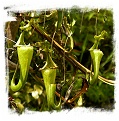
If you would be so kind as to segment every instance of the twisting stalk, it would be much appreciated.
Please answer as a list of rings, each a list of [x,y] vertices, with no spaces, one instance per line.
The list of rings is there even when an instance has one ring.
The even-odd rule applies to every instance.
[[[56,40],[53,40],[53,45],[58,51],[61,55],[64,55],[64,51],[65,52],[65,56],[66,60],[67,60],[73,65],[79,69],[84,73],[92,73],[93,76],[94,73],[89,70],[89,69],[85,67],[80,63],[69,53],[56,42]],[[50,43],[52,43],[52,39],[49,34],[46,33],[44,29],[40,26],[38,28],[34,23],[32,26],[35,30],[36,31],[40,34],[44,36]],[[107,84],[115,86],[113,85],[115,85],[115,81],[114,80],[110,80],[100,76],[98,76],[98,78],[101,82],[102,81]],[[103,36],[105,33],[106,35],[106,31],[102,31],[100,36],[99,37],[98,39],[100,40],[104,38],[101,38],[101,34]],[[97,48],[97,44],[95,42],[95,46],[93,46],[93,48]],[[97,36],[94,36],[95,39],[97,39]]]

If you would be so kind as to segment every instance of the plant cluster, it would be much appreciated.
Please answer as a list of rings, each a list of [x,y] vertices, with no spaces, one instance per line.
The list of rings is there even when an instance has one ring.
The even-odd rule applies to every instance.
[[[9,81],[9,107],[21,113],[22,113],[26,107],[30,110],[35,111],[60,110],[64,108],[67,109],[71,109],[75,107],[85,106],[86,107],[92,106],[98,108],[113,109],[114,101],[114,83],[115,85],[114,76],[115,63],[114,60],[114,52],[112,39],[113,31],[113,21],[112,10],[100,9],[95,9],[89,10],[88,8],[80,9],[73,8],[71,9],[64,9],[41,11],[30,11],[22,13],[11,13],[20,21],[13,24],[18,24],[17,31],[14,25],[12,29],[10,27],[13,23],[7,21],[5,30],[6,38],[6,52],[8,63],[9,73],[8,71]],[[9,36],[10,31],[12,33],[16,33],[15,35]],[[15,38],[15,40],[11,39]]]

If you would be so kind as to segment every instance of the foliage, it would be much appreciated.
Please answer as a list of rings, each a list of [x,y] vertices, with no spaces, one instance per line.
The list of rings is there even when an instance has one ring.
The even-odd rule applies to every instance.
[[[101,35],[101,32],[105,30],[107,34],[105,35],[103,40],[100,41],[98,47],[104,54],[102,58],[100,67],[99,71],[99,75],[105,78],[114,80],[114,68],[115,70],[114,54],[112,38],[113,32],[113,21],[112,10],[100,9],[93,9],[89,10],[88,8],[81,9],[73,8],[71,9],[48,10],[46,11],[33,11],[22,13],[18,15],[22,19],[19,26],[15,41],[17,41],[22,31],[24,31],[24,40],[26,44],[29,44],[34,47],[34,51],[33,56],[31,63],[32,68],[29,73],[25,86],[18,92],[14,92],[9,88],[9,97],[11,97],[15,100],[10,101],[10,108],[16,108],[12,105],[13,101],[20,114],[26,108],[33,111],[44,111],[48,110],[48,106],[46,96],[46,92],[40,68],[41,69],[44,65],[44,61],[46,61],[46,56],[47,56],[46,52],[48,48],[52,58],[58,67],[57,72],[56,81],[57,87],[56,91],[64,97],[67,97],[70,99],[81,90],[82,86],[82,77],[88,79],[89,87],[86,93],[81,95],[79,99],[79,97],[70,104],[65,102],[63,108],[71,108],[79,106],[78,103],[83,98],[82,106],[88,107],[91,106],[108,109],[113,109],[114,99],[114,87],[104,83],[98,79],[98,83],[94,84],[95,85],[90,85],[90,81],[87,77],[86,78],[87,74],[82,72],[82,70],[74,68],[74,67],[70,62],[66,60],[65,56],[65,52],[63,56],[56,47],[52,44],[54,39],[64,49],[85,67],[91,70],[91,58],[89,50],[95,42],[95,36]],[[8,46],[6,43],[6,49],[9,49],[8,58],[11,62],[17,63],[18,61],[16,49],[12,46]],[[43,34],[38,32],[34,26],[35,26],[41,30],[46,33],[52,38],[52,42],[50,43]],[[15,70],[9,67],[9,83],[11,79],[12,81],[13,74]],[[67,91],[72,84],[71,92],[66,96],[66,95]],[[16,75],[16,80],[19,80],[19,69]],[[60,99],[56,96],[57,103]],[[17,13],[12,13],[15,15]]]

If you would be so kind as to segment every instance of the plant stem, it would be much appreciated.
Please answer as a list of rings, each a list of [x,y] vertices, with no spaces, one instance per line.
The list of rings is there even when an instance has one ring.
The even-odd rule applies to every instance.
[[[84,73],[90,74],[92,72],[80,63],[67,51],[60,45],[54,40],[53,41],[53,45],[63,57],[65,51],[65,56],[66,60],[70,62],[73,66],[79,69]],[[52,42],[52,38],[40,27],[39,28],[35,25],[32,25],[32,26],[35,30],[36,31],[40,34],[44,36],[50,43]],[[98,78],[99,80],[104,82],[105,83],[109,84],[110,85],[114,85],[115,83],[115,81],[107,79],[103,78],[105,77],[98,76]],[[94,75],[93,71],[92,74]],[[32,70],[31,68],[30,70]]]

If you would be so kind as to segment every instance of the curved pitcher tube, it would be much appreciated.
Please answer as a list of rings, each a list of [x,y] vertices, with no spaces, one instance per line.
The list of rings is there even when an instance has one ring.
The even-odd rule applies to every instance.
[[[17,84],[15,84],[15,77],[17,69],[15,71],[13,77],[11,81],[11,85],[10,86],[12,91],[18,91],[22,88],[23,88],[27,79],[30,65],[32,59],[33,53],[33,46],[27,45],[25,45],[24,40],[24,32],[22,32],[18,40],[16,45],[14,46],[17,47],[18,58],[20,69],[20,76],[19,80]]]
[[[46,63],[42,69],[41,70],[44,81],[45,87],[46,88],[47,100],[49,110],[53,109],[51,108],[55,109],[59,109],[61,104],[60,105],[61,101],[61,99],[58,105],[56,105],[54,101],[55,95],[56,86],[55,82],[56,74],[56,67],[57,67],[55,63],[53,61],[50,55],[49,54],[48,52]]]
[[[94,71],[94,75],[91,81],[89,82],[92,84],[94,84],[96,81],[97,80],[100,66],[100,64],[103,54],[103,52],[98,49],[94,49],[92,50],[91,48],[90,53],[93,64]]]

